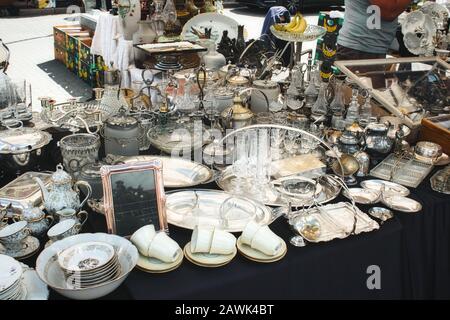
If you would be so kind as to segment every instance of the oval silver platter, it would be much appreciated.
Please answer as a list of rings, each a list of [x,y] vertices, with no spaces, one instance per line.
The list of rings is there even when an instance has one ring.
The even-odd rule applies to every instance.
[[[167,188],[178,188],[191,187],[209,182],[213,177],[213,171],[206,166],[205,165],[181,158],[174,158],[149,155],[142,156],[137,156],[127,157],[123,156],[119,157],[114,157],[108,156],[110,160],[109,161],[114,164],[124,163],[143,162],[157,159],[162,161],[163,167],[163,174],[164,186]]]
[[[374,180],[366,180],[360,183],[361,187],[365,189],[372,189],[378,191],[382,190],[381,189],[383,184],[385,185],[385,189],[384,194],[387,195],[398,195],[402,196],[407,197],[410,193],[409,189],[399,184],[393,182],[382,180],[376,179],[372,179]]]
[[[241,196],[251,198],[270,206],[287,206],[290,202],[292,207],[306,207],[314,204],[314,200],[310,198],[305,199],[292,197],[284,195],[271,184],[264,186],[260,189],[254,190],[251,185],[247,186],[242,186],[237,193],[234,188],[236,177],[232,172],[232,167],[230,166],[224,170],[216,180],[217,185],[223,190],[227,192],[239,194]],[[322,187],[322,191],[317,196],[316,202],[320,204],[325,204],[335,199],[339,194],[341,190],[341,186],[331,179],[322,175],[320,183]]]
[[[267,225],[274,221],[275,217],[270,208],[256,201],[227,193],[223,191],[216,190],[196,189],[191,189],[187,190],[177,190],[166,193],[166,210],[168,222],[173,225],[183,228],[193,230],[196,225],[207,225],[217,227],[228,232],[242,232],[245,227],[250,221],[254,221],[262,225]]]

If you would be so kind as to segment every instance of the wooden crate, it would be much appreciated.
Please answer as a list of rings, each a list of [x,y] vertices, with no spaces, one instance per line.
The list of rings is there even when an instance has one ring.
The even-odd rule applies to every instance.
[[[81,61],[87,64],[91,64],[91,58],[90,49],[92,41],[92,38],[88,37],[90,38],[78,38],[78,54],[80,61]]]
[[[444,152],[450,155],[450,115],[443,115],[441,116],[431,117],[422,120],[421,125],[422,124],[419,135],[419,141],[429,141],[434,142],[442,146]]]

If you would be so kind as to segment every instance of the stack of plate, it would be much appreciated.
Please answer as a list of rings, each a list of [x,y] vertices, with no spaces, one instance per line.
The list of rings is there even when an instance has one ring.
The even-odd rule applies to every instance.
[[[68,284],[76,288],[87,288],[97,286],[117,278],[121,273],[121,268],[117,254],[113,246],[104,242],[87,242],[76,244],[62,251],[58,256],[58,263],[63,272]]]
[[[22,280],[23,270],[21,264],[15,259],[5,255],[0,255],[0,300],[25,300],[27,295],[26,287]]]

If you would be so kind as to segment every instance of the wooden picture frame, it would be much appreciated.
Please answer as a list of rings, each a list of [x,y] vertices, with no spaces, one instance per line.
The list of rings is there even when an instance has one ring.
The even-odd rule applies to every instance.
[[[159,160],[154,160],[147,162],[139,162],[101,167],[101,173],[104,197],[104,207],[108,233],[116,234],[120,236],[129,237],[138,229],[143,226],[149,224],[155,225],[155,229],[168,232],[168,226],[165,205],[166,200],[162,174],[162,162]]]

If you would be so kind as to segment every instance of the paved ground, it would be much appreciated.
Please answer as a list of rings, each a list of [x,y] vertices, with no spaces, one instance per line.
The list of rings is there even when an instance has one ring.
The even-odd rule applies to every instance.
[[[69,71],[60,63],[54,60],[53,33],[53,25],[72,23],[70,15],[62,15],[49,15],[33,17],[5,18],[0,18],[0,38],[7,44],[11,51],[11,62],[8,72],[9,76],[14,79],[27,79],[32,83],[34,106],[38,106],[38,96],[50,96],[60,102],[72,97],[85,99],[91,96],[91,88]],[[240,22],[245,24],[249,39],[259,37],[264,18],[265,12],[244,8],[225,9],[225,14]],[[308,23],[317,23],[317,14],[305,14]],[[315,47],[315,43],[304,44],[304,48]]]
[[[0,38],[7,44],[11,51],[10,66],[8,70],[8,75],[13,79],[26,79],[31,82],[33,94],[33,106],[39,106],[38,97],[43,96],[49,96],[61,102],[71,97],[85,98],[90,96],[91,88],[66,69],[64,65],[54,59],[53,32],[53,26],[70,23],[72,22],[66,20],[68,15],[63,15],[50,15],[34,17],[6,18],[0,19]]]

